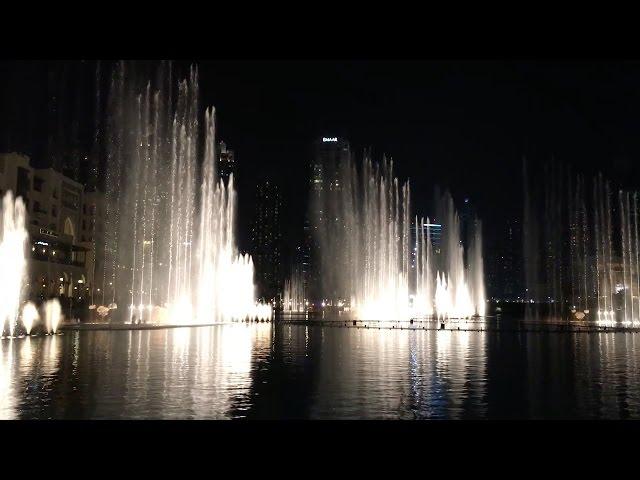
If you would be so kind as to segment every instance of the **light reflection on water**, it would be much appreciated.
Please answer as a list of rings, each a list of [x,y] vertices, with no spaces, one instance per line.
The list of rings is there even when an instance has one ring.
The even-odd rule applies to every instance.
[[[261,323],[139,331],[67,331],[62,335],[0,340],[0,418],[199,419],[248,418],[365,418],[388,419],[545,418],[640,418],[639,347],[638,333],[567,333],[495,331],[410,330]]]

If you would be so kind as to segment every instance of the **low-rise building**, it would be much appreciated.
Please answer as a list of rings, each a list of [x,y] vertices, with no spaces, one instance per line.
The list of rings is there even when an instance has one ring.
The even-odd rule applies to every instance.
[[[87,304],[92,300],[96,270],[99,265],[100,246],[103,236],[102,208],[104,195],[100,192],[85,193],[83,185],[51,168],[41,169],[31,168],[29,157],[16,153],[0,154],[0,195],[12,190],[16,197],[22,197],[26,207],[30,257],[26,297],[35,300],[58,296],[65,300],[63,308]]]

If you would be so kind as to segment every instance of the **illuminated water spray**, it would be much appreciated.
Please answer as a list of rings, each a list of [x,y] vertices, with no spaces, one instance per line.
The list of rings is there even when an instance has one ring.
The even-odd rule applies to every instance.
[[[9,190],[4,196],[0,213],[2,229],[0,233],[0,268],[2,272],[0,276],[0,325],[2,325],[2,332],[7,332],[10,336],[14,335],[18,320],[23,282],[25,277],[26,270],[25,245],[27,238],[27,232],[25,228],[25,206],[21,198],[14,199],[12,194]]]
[[[34,324],[39,318],[39,314],[37,308],[32,302],[27,302],[24,306],[22,310],[21,319],[25,329],[27,335],[30,334]]]
[[[360,169],[351,160],[335,167],[340,171],[330,188],[322,190],[312,205],[318,243],[321,257],[320,273],[324,297],[331,302],[347,299],[356,316],[363,319],[396,320],[431,316],[461,318],[485,314],[485,296],[480,223],[476,221],[473,235],[465,266],[465,250],[461,240],[460,223],[451,198],[448,194],[440,200],[445,225],[442,252],[435,257],[429,236],[421,226],[429,224],[429,220],[410,218],[410,191],[408,183],[401,186],[393,174],[393,163],[385,160],[378,166],[366,156]],[[412,238],[411,232],[412,224],[416,235]]]
[[[207,109],[202,123],[198,99],[199,93],[197,69],[192,68],[188,79],[175,83],[171,64],[163,64],[154,81],[147,81],[148,76],[139,74],[122,62],[113,74],[108,110],[108,137],[105,244],[105,266],[102,278],[102,305],[128,306],[125,321],[151,323],[207,323],[256,316],[271,316],[270,307],[256,304],[252,258],[238,253],[235,241],[236,194],[232,175],[226,185],[218,176],[216,170],[216,139],[214,109]]]
[[[523,170],[525,210],[524,225],[524,250],[527,298],[530,303],[530,313],[577,320],[596,320],[605,325],[621,323],[625,325],[640,325],[640,249],[638,193],[617,188],[602,175],[591,178],[575,173],[569,168],[552,162],[539,171],[525,163]]]
[[[469,250],[465,251],[465,246],[463,241],[460,220],[452,198],[448,193],[439,199],[441,215],[444,221],[442,254],[442,259],[436,265],[436,272],[435,312],[440,317],[464,318],[476,315],[484,316],[486,305],[484,279],[484,267],[482,253],[482,231],[481,222],[474,218],[470,228],[471,238],[465,239]],[[433,278],[434,267],[425,273]],[[465,263],[465,253],[467,258]]]
[[[296,313],[300,313],[305,311],[307,302],[305,295],[304,280],[303,273],[300,266],[295,266],[292,272],[290,278],[286,279],[284,284],[283,307],[283,312]]]
[[[46,329],[47,333],[54,334],[56,333],[59,325],[62,318],[62,313],[61,306],[57,298],[46,301],[43,306]]]

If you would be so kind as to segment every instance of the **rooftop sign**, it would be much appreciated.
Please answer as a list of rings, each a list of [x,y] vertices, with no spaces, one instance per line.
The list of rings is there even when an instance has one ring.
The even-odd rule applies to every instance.
[[[325,142],[337,142],[337,137],[323,137],[322,141]]]

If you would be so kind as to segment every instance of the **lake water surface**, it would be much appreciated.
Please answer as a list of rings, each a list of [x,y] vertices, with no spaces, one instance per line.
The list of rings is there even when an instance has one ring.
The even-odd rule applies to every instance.
[[[275,322],[132,331],[65,331],[62,335],[0,340],[0,419],[226,419],[231,418],[290,419],[489,419],[640,418],[640,333],[481,331],[381,329],[310,325]]]

